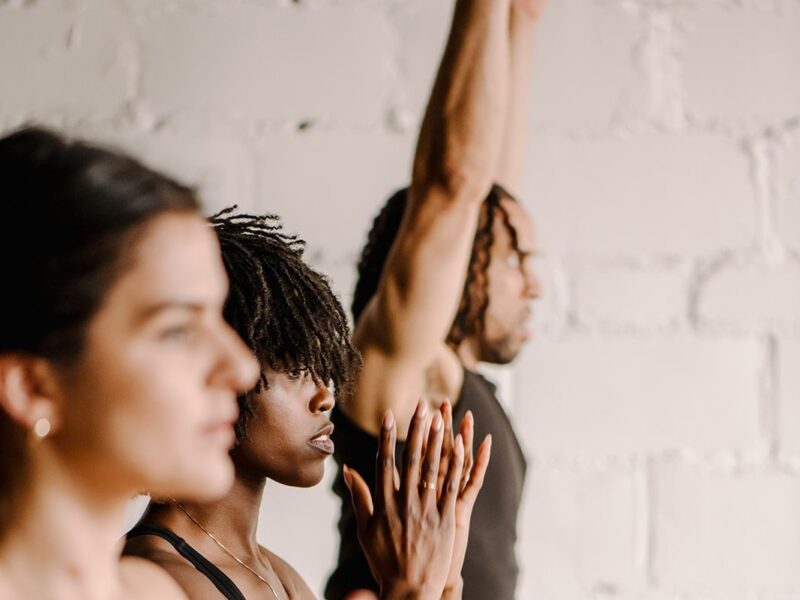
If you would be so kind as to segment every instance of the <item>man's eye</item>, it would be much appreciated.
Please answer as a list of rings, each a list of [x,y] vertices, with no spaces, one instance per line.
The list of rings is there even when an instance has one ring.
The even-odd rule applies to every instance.
[[[518,254],[514,253],[509,255],[506,260],[507,266],[515,269],[519,269],[521,265],[521,260]]]

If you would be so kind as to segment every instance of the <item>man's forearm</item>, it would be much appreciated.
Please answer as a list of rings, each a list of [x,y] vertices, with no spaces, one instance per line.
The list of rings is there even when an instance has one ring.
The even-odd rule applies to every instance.
[[[509,33],[510,37],[510,61],[508,106],[499,163],[495,180],[514,195],[518,194],[522,178],[527,136],[530,74],[532,65],[533,31],[537,17],[517,8],[512,8]]]
[[[440,187],[450,195],[481,201],[488,191],[497,168],[508,100],[509,52],[509,24],[510,0],[457,0],[451,32],[423,121],[414,162],[412,181],[412,194],[423,193],[432,187]]]

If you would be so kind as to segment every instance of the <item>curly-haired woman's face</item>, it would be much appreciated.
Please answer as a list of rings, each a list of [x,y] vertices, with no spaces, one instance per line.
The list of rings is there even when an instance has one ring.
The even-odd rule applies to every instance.
[[[142,232],[130,252],[132,261],[107,294],[99,311],[88,326],[85,350],[76,364],[58,372],[59,386],[64,400],[61,423],[50,439],[88,476],[102,480],[108,490],[133,485],[160,495],[211,499],[226,493],[234,475],[228,451],[234,441],[232,425],[237,416],[236,393],[253,386],[258,374],[257,362],[221,316],[227,290],[227,281],[215,236],[204,220],[193,214],[174,213],[158,217]]]
[[[309,487],[318,484],[324,475],[324,460],[333,453],[334,446],[330,438],[333,428],[327,414],[333,407],[335,402],[331,391],[323,385],[316,383],[308,372],[288,373],[264,369],[268,386],[249,400],[253,415],[247,421],[245,439],[236,447],[232,454],[237,466],[287,485],[299,487]]]

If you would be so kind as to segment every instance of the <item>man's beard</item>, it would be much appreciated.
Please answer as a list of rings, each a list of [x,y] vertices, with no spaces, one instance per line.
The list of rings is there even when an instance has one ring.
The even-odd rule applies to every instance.
[[[511,334],[507,334],[499,338],[489,340],[484,336],[480,339],[479,346],[479,361],[491,364],[502,365],[506,365],[512,362],[516,358],[520,351],[522,346],[522,339],[517,339]]]

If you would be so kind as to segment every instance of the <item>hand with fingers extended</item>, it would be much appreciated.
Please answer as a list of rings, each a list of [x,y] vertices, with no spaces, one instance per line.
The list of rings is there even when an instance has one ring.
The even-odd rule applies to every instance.
[[[448,471],[442,480],[441,486],[437,485],[445,423],[439,411],[434,414],[430,429],[426,428],[427,403],[420,402],[411,423],[405,447],[402,475],[396,478],[395,457],[396,427],[392,413],[387,411],[382,427],[376,469],[376,486],[374,503],[368,485],[358,473],[345,467],[344,478],[350,490],[357,522],[358,536],[373,575],[380,586],[382,600],[417,599],[432,600],[441,598],[450,572],[456,535],[456,508],[464,462],[464,447],[460,434],[453,443],[452,457],[448,462]]]
[[[456,533],[453,552],[444,595],[448,600],[461,597],[461,573],[466,553],[471,517],[475,502],[483,484],[491,453],[491,436],[486,436],[478,449],[476,457],[473,463],[474,418],[471,411],[467,411],[461,422],[459,436],[453,438],[452,408],[448,400],[439,407],[444,424],[444,437],[441,453],[439,471],[439,488],[441,488],[454,456],[455,445],[460,439],[463,446],[464,462],[456,505]]]

